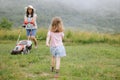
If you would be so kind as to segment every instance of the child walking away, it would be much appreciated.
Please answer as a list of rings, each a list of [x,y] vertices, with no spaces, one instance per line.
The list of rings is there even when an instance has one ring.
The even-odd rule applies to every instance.
[[[51,71],[53,72],[55,69],[55,77],[54,75],[55,78],[59,77],[58,73],[59,75],[60,65],[60,58],[66,56],[66,53],[62,40],[64,36],[63,29],[64,31],[63,26],[63,24],[61,18],[57,17],[54,17],[52,21],[50,26],[50,30],[48,32],[46,41],[46,45],[50,47],[50,51],[52,55],[51,64]]]

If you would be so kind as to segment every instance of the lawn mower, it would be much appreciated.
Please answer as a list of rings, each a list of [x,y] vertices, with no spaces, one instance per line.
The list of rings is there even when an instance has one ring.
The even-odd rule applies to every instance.
[[[32,48],[32,41],[28,40],[23,40],[19,41],[20,37],[20,35],[22,31],[20,31],[19,34],[15,48],[11,51],[11,54],[14,55],[21,54],[25,54],[29,53]]]

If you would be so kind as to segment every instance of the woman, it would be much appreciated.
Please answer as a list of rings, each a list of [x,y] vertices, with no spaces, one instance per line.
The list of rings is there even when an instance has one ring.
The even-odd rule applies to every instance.
[[[37,47],[37,39],[35,38],[37,29],[37,25],[36,21],[37,15],[35,14],[35,10],[32,5],[28,5],[28,7],[26,7],[26,13],[24,17],[24,24],[26,29],[26,33],[28,38],[28,40],[32,40],[34,42],[35,46],[36,49]]]

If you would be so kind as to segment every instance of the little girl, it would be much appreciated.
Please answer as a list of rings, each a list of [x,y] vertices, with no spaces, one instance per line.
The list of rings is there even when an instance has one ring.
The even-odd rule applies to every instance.
[[[55,77],[58,77],[58,75],[60,67],[60,58],[67,55],[66,54],[66,53],[62,40],[64,36],[63,30],[63,26],[61,18],[57,17],[54,17],[52,21],[50,26],[50,30],[48,32],[46,41],[46,45],[49,46],[50,46],[50,51],[52,55],[51,72],[52,71],[53,73],[54,69],[55,66],[56,69],[56,70],[55,73],[56,71]],[[56,68],[55,65],[56,63]]]

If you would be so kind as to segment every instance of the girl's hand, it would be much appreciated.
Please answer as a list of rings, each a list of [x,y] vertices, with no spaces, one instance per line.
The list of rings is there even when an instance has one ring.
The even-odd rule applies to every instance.
[[[49,47],[50,46],[47,42],[46,46]]]

